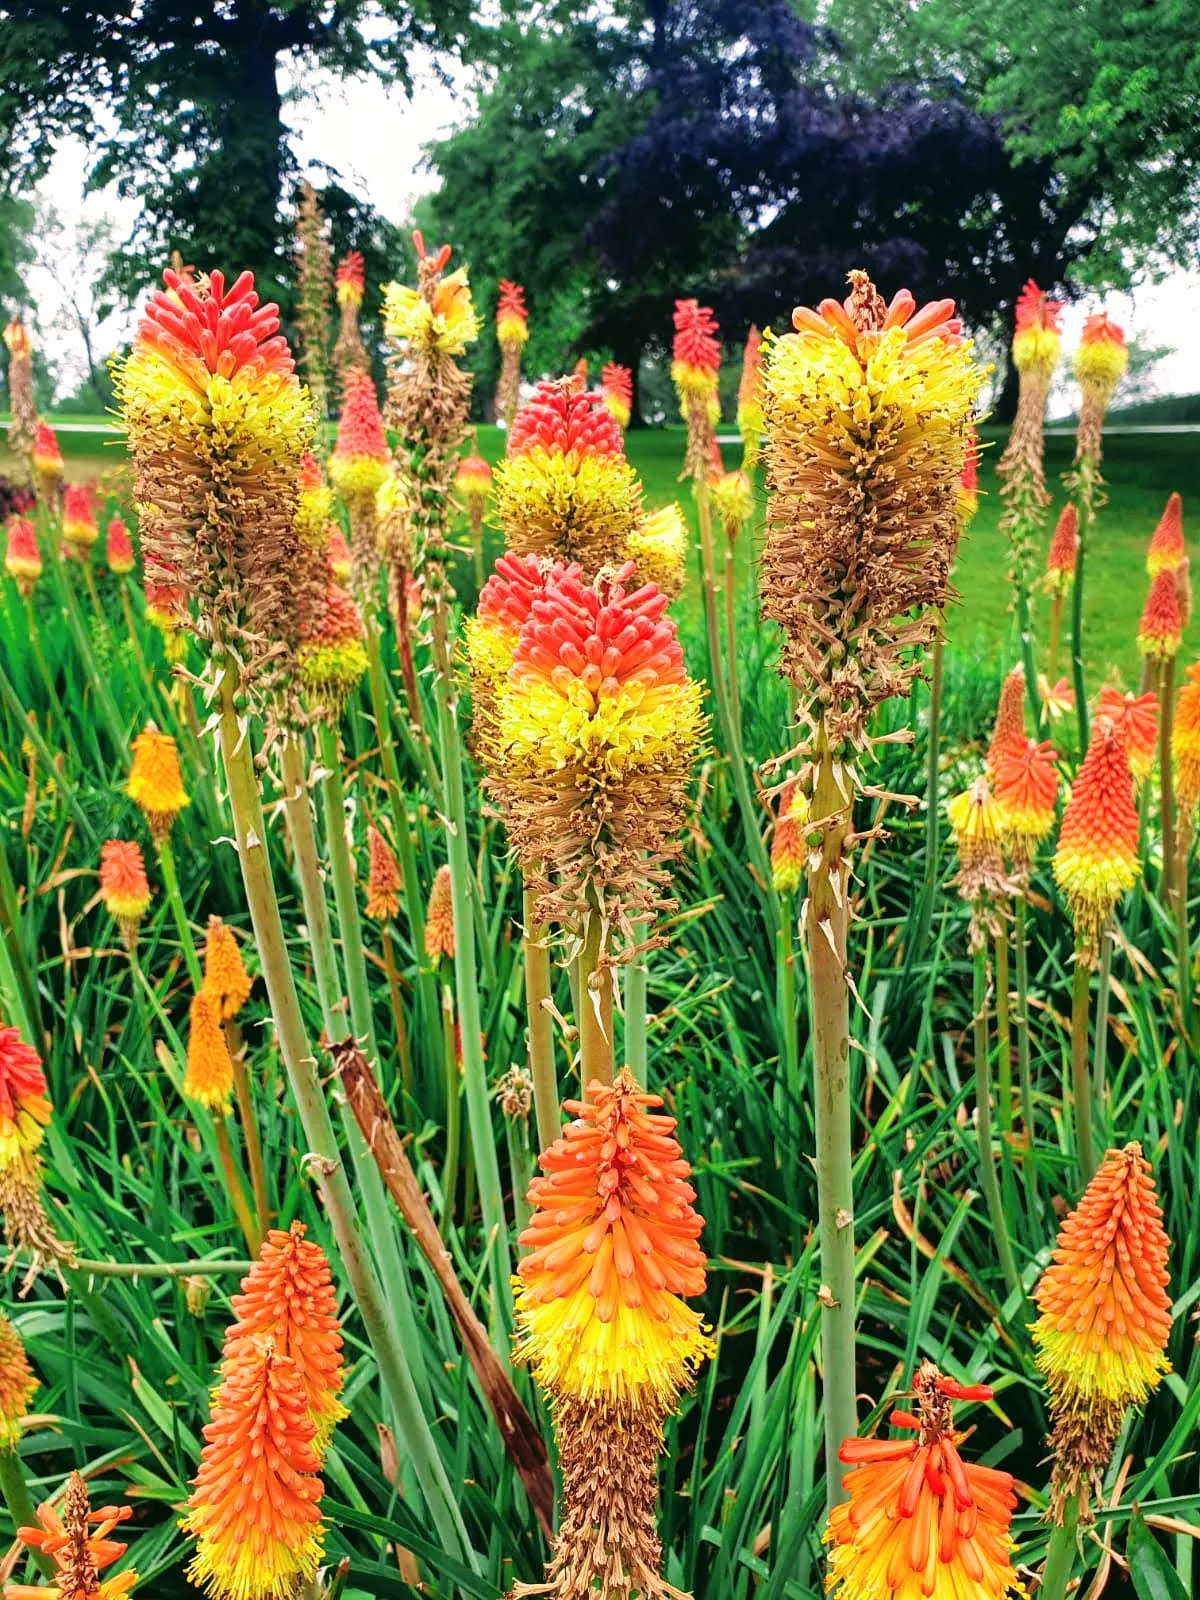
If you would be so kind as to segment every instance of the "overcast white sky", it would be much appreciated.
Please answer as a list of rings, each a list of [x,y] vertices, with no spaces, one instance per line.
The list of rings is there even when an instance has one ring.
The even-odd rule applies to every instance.
[[[363,192],[392,222],[403,223],[415,197],[430,185],[430,177],[421,164],[422,147],[451,127],[469,111],[465,97],[439,82],[431,70],[418,66],[415,92],[411,101],[398,90],[385,90],[375,79],[342,84],[324,75],[307,75],[303,93],[285,79],[280,86],[291,93],[286,114],[292,131],[292,147],[302,167],[321,161],[337,169],[348,186]],[[1152,376],[1155,393],[1195,393],[1200,360],[1200,275],[1179,273],[1158,285],[1148,285],[1131,295],[1107,295],[1102,304],[1130,334],[1174,352],[1159,363]],[[82,198],[88,157],[84,146],[70,141],[61,148],[42,189],[67,224],[82,214],[112,216],[121,228],[131,215],[134,202],[122,202],[112,193]],[[83,370],[78,340],[68,334],[47,332],[43,337],[62,367],[68,390]],[[63,297],[45,271],[30,273],[44,328],[50,323]],[[1065,346],[1072,349],[1084,316],[1101,303],[1090,299],[1068,307],[1064,317]],[[115,318],[104,328],[100,346],[106,352],[123,337],[125,318]]]

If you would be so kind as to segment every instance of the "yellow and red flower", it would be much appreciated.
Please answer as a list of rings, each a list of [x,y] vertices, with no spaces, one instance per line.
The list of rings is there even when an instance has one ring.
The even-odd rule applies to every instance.
[[[539,1159],[544,1176],[533,1180],[528,1197],[533,1215],[519,1242],[529,1250],[517,1269],[518,1356],[532,1367],[539,1382],[556,1397],[648,1408],[664,1415],[712,1348],[699,1313],[686,1304],[705,1288],[705,1256],[698,1242],[704,1223],[694,1209],[689,1167],[674,1136],[675,1120],[655,1112],[662,1099],[639,1091],[627,1067],[610,1086],[590,1082],[583,1101],[565,1103],[572,1120]]]
[[[747,473],[736,469],[729,472],[723,472],[710,483],[710,490],[713,507],[721,523],[727,538],[732,542],[743,527],[749,522],[754,510],[754,496],[752,483]]]
[[[335,446],[329,460],[329,471],[333,484],[347,500],[368,496],[373,498],[387,473],[390,458],[374,384],[368,375],[350,370],[345,378],[345,399],[339,421]]]
[[[28,1413],[30,1404],[39,1384],[30,1367],[26,1351],[19,1335],[6,1315],[0,1312],[0,1453],[15,1451],[21,1436],[21,1422]]]
[[[1073,503],[1068,502],[1060,512],[1048,550],[1045,583],[1051,593],[1064,594],[1074,580],[1079,544],[1077,511]]]
[[[13,1247],[29,1247],[35,1254],[52,1246],[50,1230],[41,1203],[43,1179],[39,1150],[53,1111],[39,1054],[23,1042],[16,1027],[0,1025],[0,1209],[3,1213],[6,1238]]]
[[[1132,887],[1140,870],[1138,855],[1139,828],[1130,765],[1125,742],[1110,719],[1098,717],[1094,720],[1088,749],[1075,780],[1063,814],[1054,861],[1054,877],[1067,900],[1079,943],[1086,951],[1094,948],[1121,897]]]
[[[627,428],[631,417],[633,394],[633,375],[631,369],[616,362],[609,362],[603,366],[601,374],[601,399],[607,411],[622,430]]]
[[[202,988],[214,1002],[221,1020],[229,1020],[236,1016],[248,998],[252,987],[252,980],[246,971],[240,948],[230,928],[217,915],[210,915],[206,930]]]
[[[106,562],[109,569],[115,575],[124,576],[132,572],[135,562],[133,546],[129,532],[122,518],[114,513],[106,526]]]
[[[997,753],[994,795],[1002,844],[1017,871],[1027,872],[1040,842],[1051,832],[1055,818],[1058,786],[1057,753],[1049,742],[1022,738],[1020,742],[1006,742]]]
[[[762,342],[758,327],[751,326],[744,346],[742,370],[738,390],[736,421],[743,443],[743,469],[748,471],[756,464],[765,427],[762,394]]]
[[[1124,331],[1103,312],[1086,317],[1074,363],[1075,375],[1085,395],[1102,408],[1106,406],[1129,361]]]
[[[567,381],[542,381],[516,415],[510,430],[507,454],[494,470],[495,513],[510,549],[516,553],[578,559],[589,572],[620,559],[626,538],[640,515],[640,490],[635,472],[625,459],[622,431],[594,395],[578,391]]]
[[[1053,721],[1072,711],[1075,703],[1074,690],[1066,678],[1061,676],[1051,685],[1045,674],[1040,674],[1038,681],[1039,699],[1048,717]]]
[[[1176,571],[1187,559],[1183,527],[1181,496],[1177,492],[1170,495],[1148,547],[1146,562],[1147,573],[1152,580],[1163,570]]]
[[[790,779],[780,792],[772,837],[770,857],[773,886],[778,893],[795,893],[804,879],[808,851],[803,829],[809,818],[809,802],[796,779]]]
[[[362,253],[351,249],[342,259],[336,268],[334,280],[336,302],[339,307],[350,307],[355,313],[362,307],[365,290],[365,265]]]
[[[1175,711],[1171,740],[1176,773],[1176,799],[1183,815],[1190,815],[1200,803],[1200,661],[1190,665],[1185,672],[1185,681],[1180,691]]]
[[[303,633],[298,653],[299,674],[314,714],[335,719],[339,715],[349,695],[360,681],[367,668],[364,628],[358,608],[350,594],[335,581],[330,571],[313,617]]]
[[[131,949],[135,943],[138,927],[151,901],[151,890],[146,874],[141,850],[136,842],[113,839],[104,843],[101,850],[99,877],[100,894],[106,909],[117,922],[126,946]]]
[[[16,582],[23,595],[27,597],[44,569],[33,523],[27,518],[18,516],[9,519],[6,530],[5,570]]]
[[[203,986],[193,995],[189,1011],[189,1028],[183,1094],[221,1117],[229,1113],[234,1086],[234,1069],[221,1019],[221,1001]]]
[[[442,864],[436,873],[427,904],[425,924],[425,952],[428,959],[436,966],[443,957],[452,961],[455,953],[455,934],[450,867]]]
[[[1048,380],[1058,362],[1061,345],[1059,326],[1062,304],[1048,297],[1031,278],[1026,283],[1015,305],[1015,330],[1012,346],[1014,364],[1019,373],[1032,372]]]
[[[518,349],[528,341],[528,317],[523,288],[517,283],[501,278],[499,282],[499,292],[495,317],[497,339],[501,347],[514,344]]]
[[[1001,752],[1008,746],[1023,747],[1026,739],[1025,724],[1025,698],[1026,692],[1024,667],[1019,663],[1006,674],[1001,686],[996,717],[987,753],[986,770],[994,780]]]
[[[334,523],[329,529],[327,551],[326,551],[332,577],[338,584],[345,584],[351,576],[352,564],[350,550],[340,529]]]
[[[986,775],[981,774],[969,787],[947,800],[946,812],[959,862],[955,883],[962,898],[971,906],[970,940],[973,950],[987,932],[995,931],[996,922],[995,905],[1013,893],[1018,886],[1006,875],[1002,839],[1002,815]]]
[[[143,813],[155,843],[159,844],[168,837],[175,818],[190,802],[183,785],[175,739],[159,731],[152,722],[133,740],[131,768],[125,791]]]
[[[413,235],[419,262],[436,281],[430,299],[419,289],[393,282],[384,287],[383,325],[386,335],[420,351],[450,356],[461,355],[478,336],[480,324],[472,302],[466,270],[462,268],[443,276],[438,276],[450,259],[451,247],[445,244],[431,256],[427,255],[420,232]]]
[[[399,893],[401,879],[395,856],[381,833],[374,825],[370,824],[367,832],[368,854],[368,873],[365,904],[366,915],[381,921],[393,918],[399,913]]]
[[[328,543],[330,523],[333,506],[333,492],[325,482],[318,462],[312,452],[307,452],[300,458],[298,474],[298,487],[295,523],[297,533],[302,545],[311,550],[323,550]]]
[[[680,594],[685,580],[685,565],[688,547],[688,527],[681,507],[676,501],[644,515],[631,531],[626,540],[624,553],[634,564],[638,578],[644,582],[653,584],[671,599]]]
[[[964,531],[975,516],[978,509],[978,448],[977,439],[972,428],[970,439],[970,447],[966,455],[960,475],[957,496],[957,508],[960,527]]]
[[[16,1531],[19,1541],[49,1558],[54,1566],[53,1581],[44,1587],[9,1584],[5,1586],[5,1600],[117,1600],[128,1593],[138,1581],[137,1572],[129,1569],[113,1577],[101,1578],[101,1573],[124,1555],[128,1545],[111,1537],[115,1529],[134,1514],[129,1507],[105,1506],[92,1511],[85,1481],[79,1473],[73,1471],[66,1485],[61,1516],[51,1501],[37,1507],[38,1527],[21,1527]]]
[[[456,470],[455,489],[469,509],[477,505],[482,508],[491,490],[492,472],[488,462],[479,452],[477,442],[473,436],[471,450],[462,457]]]
[[[85,484],[70,484],[65,487],[63,494],[62,519],[62,537],[67,544],[80,551],[88,550],[96,543],[99,533],[92,501],[92,494]]]
[[[1134,781],[1140,783],[1148,777],[1154,763],[1156,752],[1159,713],[1157,697],[1152,691],[1138,697],[1108,685],[1101,690],[1097,703],[1097,715],[1107,717],[1124,741]]]
[[[953,1427],[952,1402],[990,1400],[992,1391],[983,1385],[965,1386],[941,1375],[931,1363],[924,1363],[914,1378],[917,1412],[893,1411],[889,1422],[914,1437],[845,1440],[837,1458],[851,1469],[842,1480],[849,1498],[832,1508],[823,1540],[831,1547],[826,1588],[834,1600],[1001,1600],[1022,1588],[1013,1564],[1012,1516],[1016,1503],[1013,1478],[1008,1472],[963,1461],[958,1448],[963,1438]]]
[[[701,305],[696,299],[682,299],[675,302],[673,317],[675,331],[672,352],[671,375],[686,415],[686,403],[689,397],[696,397],[707,403],[717,392],[721,350],[717,335],[719,328],[711,309]]]
[[[1162,661],[1175,656],[1181,644],[1184,622],[1182,598],[1176,569],[1160,569],[1151,582],[1148,596],[1138,625],[1137,646],[1142,655],[1157,661]]]
[[[64,471],[63,459],[54,429],[47,422],[39,420],[36,427],[31,456],[34,471],[45,486],[56,486],[61,483]]]

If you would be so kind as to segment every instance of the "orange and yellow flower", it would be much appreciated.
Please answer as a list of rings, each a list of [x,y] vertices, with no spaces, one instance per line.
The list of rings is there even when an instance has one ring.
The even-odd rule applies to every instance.
[[[1024,286],[1015,306],[1015,330],[1012,346],[1014,364],[1019,373],[1033,372],[1047,382],[1058,362],[1061,346],[1059,322],[1063,305],[1047,296],[1031,278]]]
[[[640,1092],[626,1067],[611,1086],[589,1083],[583,1101],[565,1103],[572,1120],[539,1159],[544,1175],[531,1183],[528,1199],[534,1213],[519,1242],[530,1252],[521,1260],[516,1281],[518,1355],[532,1367],[539,1382],[555,1396],[666,1412],[712,1349],[698,1312],[686,1304],[705,1288],[705,1258],[698,1242],[704,1223],[694,1209],[689,1167],[674,1136],[675,1119],[655,1113],[661,1098]]]
[[[1184,622],[1181,592],[1176,569],[1161,569],[1151,581],[1149,593],[1138,625],[1137,646],[1142,655],[1157,661],[1162,661],[1175,656],[1181,644]]]
[[[1157,696],[1152,692],[1137,696],[1107,685],[1101,690],[1096,707],[1097,715],[1108,718],[1124,741],[1134,781],[1140,783],[1148,777],[1155,761],[1159,716]]]
[[[1002,844],[1016,870],[1027,873],[1040,842],[1048,836],[1054,824],[1058,788],[1057,753],[1049,742],[1022,738],[1005,744],[997,754],[994,795]]]
[[[345,584],[351,576],[352,564],[350,550],[340,529],[335,525],[331,525],[329,529],[328,543],[326,551],[332,577],[338,584]]]
[[[480,326],[472,301],[466,270],[461,268],[438,279],[431,299],[424,296],[419,289],[393,282],[384,287],[383,325],[386,335],[420,351],[450,356],[463,355],[467,346],[478,338]],[[445,244],[432,256],[427,256],[421,234],[414,232],[414,240],[419,260],[431,274],[437,274],[449,262],[451,247]]]
[[[1045,674],[1040,674],[1038,681],[1039,698],[1044,710],[1051,721],[1057,720],[1073,710],[1075,702],[1074,691],[1067,679],[1061,675],[1052,685]]]
[[[709,484],[713,508],[720,520],[727,538],[732,542],[740,530],[749,522],[754,510],[754,496],[752,483],[747,473],[736,469],[728,472],[723,472]]]
[[[1001,686],[996,717],[987,753],[986,770],[994,779],[1001,752],[1008,746],[1022,747],[1025,742],[1025,701],[1026,691],[1024,667],[1019,663],[1006,674]]]
[[[61,1515],[51,1501],[37,1507],[38,1526],[17,1529],[19,1541],[49,1557],[54,1567],[53,1582],[41,1587],[12,1584],[5,1585],[5,1600],[117,1600],[128,1593],[138,1581],[136,1572],[130,1569],[113,1577],[101,1578],[101,1573],[124,1555],[128,1545],[111,1537],[115,1529],[134,1514],[129,1507],[106,1506],[92,1511],[85,1481],[79,1473],[72,1473],[66,1487]]]
[[[44,421],[38,421],[36,428],[31,457],[34,470],[45,486],[56,486],[61,482],[64,471],[63,459],[54,429]]]
[[[150,903],[151,892],[140,847],[134,841],[113,840],[105,841],[101,851],[99,877],[100,894],[106,909],[117,922],[126,947],[132,949],[136,941],[138,927]]]
[[[455,933],[452,898],[451,872],[448,865],[442,864],[436,873],[427,904],[425,924],[425,954],[435,967],[443,957],[452,961],[455,953]]]
[[[33,523],[27,518],[18,516],[9,519],[6,530],[5,570],[16,582],[23,595],[28,596],[44,568]]]
[[[133,740],[131,769],[126,787],[127,794],[143,812],[155,843],[159,844],[168,837],[175,817],[191,802],[184,788],[175,739],[161,732],[151,723]]]
[[[625,458],[622,431],[595,395],[576,390],[568,381],[543,381],[517,413],[510,430],[507,454],[494,470],[495,515],[511,552],[579,560],[589,572],[620,559],[628,534],[640,517],[640,490],[636,474]]]
[[[1093,949],[1122,896],[1132,887],[1139,873],[1138,847],[1139,831],[1132,776],[1125,742],[1109,718],[1095,718],[1088,749],[1075,780],[1063,814],[1054,861],[1054,876],[1067,901],[1079,942],[1085,950]]]
[[[62,518],[62,537],[67,544],[79,551],[88,550],[96,543],[99,533],[92,502],[92,495],[87,486],[82,484],[70,484],[65,487],[63,495]]]
[[[193,995],[189,1011],[189,1028],[183,1094],[220,1117],[229,1114],[234,1086],[234,1069],[221,1019],[221,1008],[219,998],[203,987]]]
[[[390,458],[374,384],[368,375],[352,369],[345,376],[345,399],[339,421],[335,446],[329,460],[329,472],[333,484],[347,500],[368,496],[373,498],[387,473]]]
[[[1073,503],[1068,502],[1060,512],[1048,550],[1046,568],[1045,585],[1050,592],[1060,595],[1065,594],[1074,579],[1079,546],[1077,510]]]
[[[917,1437],[846,1439],[837,1458],[851,1468],[842,1481],[849,1498],[832,1508],[823,1540],[831,1547],[826,1588],[834,1600],[1000,1600],[1023,1589],[1013,1565],[1014,1544],[1010,1529],[1016,1498],[1011,1473],[962,1460],[958,1447],[963,1438],[953,1427],[952,1402],[991,1399],[991,1391],[984,1385],[963,1386],[941,1375],[931,1363],[923,1363],[914,1380],[917,1414],[896,1410],[890,1416],[891,1425]]]
[[[106,532],[106,564],[111,572],[119,576],[124,576],[132,572],[135,562],[133,547],[129,532],[122,518],[118,515],[114,514],[107,525]]]
[[[1200,803],[1200,661],[1186,668],[1184,684],[1179,693],[1172,730],[1171,741],[1176,773],[1176,799],[1183,815],[1190,815]]]
[[[529,338],[528,317],[523,288],[516,283],[502,278],[499,282],[499,292],[495,317],[497,339],[502,348],[507,344],[521,348]]]
[[[1103,312],[1086,317],[1074,363],[1075,374],[1085,396],[1101,407],[1105,407],[1128,364],[1128,354],[1124,331]]]
[[[19,1335],[6,1315],[0,1312],[0,1452],[15,1451],[21,1436],[21,1422],[28,1413],[30,1404],[39,1384],[30,1367],[26,1351]]]
[[[716,396],[721,352],[717,335],[719,328],[711,309],[692,299],[682,299],[675,302],[673,317],[675,331],[672,352],[671,375],[685,413],[688,398],[696,397],[707,403]]]
[[[363,624],[358,608],[350,594],[335,581],[330,571],[314,614],[302,635],[298,653],[299,672],[314,715],[332,718],[339,716],[347,698],[361,679],[368,666]]]
[[[1148,574],[1152,580],[1163,570],[1175,571],[1187,559],[1183,528],[1181,496],[1177,492],[1170,495],[1147,549],[1146,568]]]
[[[298,474],[298,488],[295,521],[296,530],[302,545],[311,550],[323,550],[328,543],[330,522],[333,508],[333,492],[324,481],[319,464],[312,452],[306,452],[300,459]]]
[[[36,1260],[42,1253],[59,1253],[42,1205],[43,1172],[39,1151],[53,1111],[39,1054],[22,1041],[16,1027],[0,1025],[0,1211],[3,1215],[6,1240],[15,1248],[28,1248]]]
[[[356,312],[362,307],[365,290],[365,266],[363,254],[356,250],[350,250],[337,265],[334,278],[336,300],[339,307],[349,307]]]
[[[492,472],[488,462],[479,452],[477,442],[473,436],[471,450],[462,457],[456,470],[455,489],[467,507],[482,506],[491,491]]]
[[[957,508],[960,527],[964,531],[973,519],[978,509],[978,451],[976,438],[972,429],[972,446],[967,452],[960,475],[957,496]]]
[[[633,389],[633,375],[630,368],[615,362],[609,362],[603,366],[601,374],[601,399],[607,411],[622,430],[627,429],[632,413]]]
[[[808,851],[803,829],[809,818],[809,802],[796,779],[790,779],[780,792],[772,837],[770,857],[773,885],[778,894],[795,893],[804,879]]]
[[[625,556],[634,563],[638,579],[653,584],[671,599],[675,598],[683,588],[688,547],[688,527],[681,507],[677,501],[646,513],[630,532],[625,542]]]
[[[742,370],[738,390],[736,421],[743,444],[743,470],[750,471],[757,461],[765,425],[762,396],[762,342],[758,327],[751,326],[744,346]]]
[[[381,832],[371,823],[367,832],[368,854],[368,872],[365,905],[366,914],[373,919],[382,921],[394,918],[399,912],[399,891],[401,880],[395,856]]]
[[[221,1020],[229,1020],[236,1016],[248,998],[252,987],[252,980],[246,971],[240,948],[230,928],[217,915],[210,915],[206,930],[202,988],[214,1002]]]

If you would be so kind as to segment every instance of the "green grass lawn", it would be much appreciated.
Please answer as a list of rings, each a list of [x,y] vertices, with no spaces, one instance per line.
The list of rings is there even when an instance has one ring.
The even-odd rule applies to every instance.
[[[1143,553],[1169,493],[1178,489],[1188,509],[1200,494],[1200,438],[1177,434],[1141,435],[1115,434],[1106,443],[1104,467],[1110,501],[1100,514],[1086,573],[1085,610],[1091,682],[1098,683],[1115,674],[1132,684],[1141,673],[1134,635],[1147,588]],[[997,528],[1000,509],[994,468],[1005,438],[1003,430],[984,429],[986,448],[980,474],[980,509],[962,545],[954,579],[962,601],[949,612],[947,631],[951,647],[1003,666],[1016,659],[1004,541]],[[650,506],[678,497],[690,514],[690,497],[677,480],[683,442],[682,429],[634,431],[628,438],[628,455],[642,476]],[[116,470],[124,459],[120,440],[98,430],[94,433],[63,433],[60,438],[69,477],[74,480]],[[1051,435],[1047,441],[1047,480],[1057,496],[1048,518],[1045,540],[1062,501],[1060,477],[1070,464],[1073,442],[1068,435]],[[493,463],[503,451],[503,432],[486,426],[478,430],[481,450]],[[744,615],[751,616],[749,550],[739,560]],[[694,581],[683,598],[687,625],[699,625]],[[1200,650],[1200,624],[1193,622],[1185,639],[1184,659]],[[1047,601],[1038,600],[1038,637],[1044,645]],[[723,452],[730,466],[739,458],[736,446],[726,445]],[[0,446],[0,473],[9,459]]]

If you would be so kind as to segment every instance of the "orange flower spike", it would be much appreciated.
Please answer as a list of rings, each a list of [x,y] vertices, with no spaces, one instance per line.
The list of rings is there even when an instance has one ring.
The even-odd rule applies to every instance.
[[[61,1515],[50,1501],[37,1507],[38,1526],[17,1529],[19,1541],[49,1557],[55,1566],[54,1583],[43,1587],[8,1584],[4,1587],[6,1600],[88,1600],[117,1600],[137,1583],[137,1574],[133,1569],[103,1580],[99,1574],[125,1554],[128,1545],[109,1536],[118,1526],[132,1516],[131,1508],[111,1506],[91,1509],[86,1483],[79,1473],[71,1473],[63,1498]]]
[[[1157,750],[1158,722],[1158,698],[1152,691],[1138,697],[1109,686],[1101,690],[1096,707],[1097,715],[1109,718],[1125,743],[1133,777],[1138,784],[1147,778],[1154,764]]]
[[[792,778],[780,793],[771,845],[770,860],[774,888],[779,893],[795,893],[803,881],[808,851],[802,830],[809,817],[809,804],[797,781]]]
[[[140,923],[151,901],[151,892],[140,847],[134,841],[110,840],[102,845],[99,872],[100,895],[107,911],[117,922],[127,950],[134,947]]]
[[[540,1384],[558,1398],[668,1410],[712,1347],[703,1331],[701,1315],[685,1303],[704,1291],[706,1262],[698,1242],[704,1223],[694,1208],[690,1169],[674,1136],[675,1119],[656,1113],[662,1098],[640,1092],[626,1067],[609,1087],[590,1082],[583,1101],[564,1104],[573,1120],[539,1159],[544,1176],[534,1179],[527,1195],[534,1214],[519,1240],[530,1251],[519,1264],[516,1297],[519,1357],[530,1364]]]
[[[66,485],[63,495],[62,522],[62,535],[65,542],[79,551],[88,550],[97,541],[99,532],[92,504],[92,497],[87,487],[82,484]]]
[[[32,451],[32,464],[39,477],[54,483],[61,482],[64,470],[63,459],[56,435],[52,427],[44,421],[38,421]]]
[[[41,1144],[52,1113],[41,1058],[32,1047],[24,1043],[16,1027],[0,1026],[0,1171],[27,1164]]]
[[[1182,814],[1189,816],[1200,802],[1200,661],[1186,668],[1185,680],[1177,701],[1171,739],[1176,771],[1176,799]]]
[[[133,571],[135,561],[133,546],[129,532],[120,515],[113,515],[106,528],[106,563],[112,573],[123,577]]]
[[[1181,496],[1177,492],[1171,494],[1147,549],[1146,568],[1152,580],[1162,570],[1175,570],[1187,559],[1183,528]]]
[[[8,522],[6,531],[5,570],[16,582],[23,596],[27,597],[32,593],[33,587],[43,570],[43,564],[33,523],[25,517],[14,517]]]
[[[1065,677],[1061,676],[1051,685],[1044,674],[1040,674],[1038,681],[1038,692],[1042,705],[1050,720],[1054,721],[1073,710],[1075,702],[1073,688]]]
[[[399,911],[399,891],[401,880],[396,858],[384,837],[373,824],[369,824],[367,833],[368,849],[368,874],[365,907],[366,914],[373,919],[383,921],[396,917]]]
[[[490,493],[492,476],[491,468],[485,458],[479,452],[477,442],[473,436],[471,450],[461,458],[456,472],[455,489],[468,507],[478,504],[481,508]]]
[[[1075,374],[1086,399],[1102,408],[1106,406],[1128,363],[1128,352],[1123,330],[1103,313],[1087,316],[1081,335],[1081,342],[1075,354]]]
[[[1140,870],[1138,854],[1139,831],[1132,776],[1125,744],[1110,719],[1098,716],[1094,721],[1088,750],[1076,777],[1063,814],[1054,861],[1054,877],[1067,900],[1081,947],[1093,949],[1122,896],[1132,887]]]
[[[288,1358],[294,1365],[306,1392],[309,1416],[315,1427],[313,1451],[322,1458],[336,1423],[348,1414],[338,1399],[344,1380],[343,1344],[329,1262],[320,1246],[307,1238],[305,1225],[295,1221],[289,1230],[270,1230],[258,1258],[231,1301],[235,1320],[226,1333],[225,1360],[236,1359],[239,1341],[270,1343],[277,1354]]]
[[[216,1600],[290,1600],[317,1572],[323,1553],[320,1501],[323,1491],[308,1394],[299,1365],[268,1339],[249,1337],[236,1340],[225,1359],[210,1422],[202,1429],[205,1442],[182,1527],[197,1543],[187,1576]]]
[[[1055,818],[1058,786],[1057,753],[1049,742],[1024,739],[1019,743],[1006,743],[997,756],[994,796],[1002,842],[1017,869],[1028,870],[1039,844],[1051,831]]]
[[[352,249],[343,257],[335,271],[335,295],[339,307],[350,306],[355,312],[361,308],[365,291],[365,262],[361,252]]]
[[[523,288],[514,282],[501,278],[499,282],[499,292],[495,319],[497,338],[501,346],[514,345],[519,348],[528,340],[528,317]]]
[[[451,879],[449,865],[442,865],[438,870],[431,889],[426,914],[425,937],[425,952],[430,961],[436,965],[442,957],[452,961],[455,953],[455,935],[451,889]]]
[[[847,1439],[839,1451],[839,1460],[851,1468],[842,1481],[849,1498],[832,1509],[823,1538],[831,1546],[826,1587],[835,1600],[1000,1600],[1021,1588],[1012,1560],[1015,1548],[1010,1530],[1016,1499],[1012,1474],[961,1460],[952,1417],[953,1400],[991,1398],[983,1385],[959,1386],[925,1362],[913,1380],[919,1414],[893,1411],[890,1423],[918,1436],[897,1439]]]
[[[737,426],[743,442],[743,468],[748,471],[756,464],[760,450],[761,439],[765,426],[763,407],[761,337],[757,326],[751,326],[744,346],[742,370],[739,385],[736,416]]]
[[[958,513],[960,528],[965,529],[973,519],[978,509],[978,450],[976,434],[971,429],[969,444],[960,476],[957,494]]]
[[[721,351],[717,335],[719,328],[712,311],[693,298],[675,301],[673,317],[675,331],[672,352],[671,375],[681,399],[691,395],[706,399],[716,393]]]
[[[1150,589],[1138,627],[1137,646],[1143,656],[1159,661],[1175,656],[1181,644],[1184,623],[1182,599],[1176,573],[1174,569],[1161,569],[1151,581]]]
[[[330,525],[327,555],[332,576],[338,584],[345,584],[351,576],[352,564],[350,550],[340,529],[335,525]]]
[[[0,1452],[15,1451],[21,1436],[21,1422],[28,1413],[31,1401],[39,1386],[38,1380],[32,1371],[21,1338],[6,1315],[0,1312]]]
[[[1046,568],[1046,586],[1053,593],[1064,594],[1074,579],[1079,546],[1077,510],[1073,503],[1069,503],[1061,510],[1048,550]]]
[[[157,729],[153,723],[149,723],[133,741],[131,770],[126,787],[127,794],[143,812],[156,845],[167,839],[175,818],[190,802],[184,789],[175,740]]]
[[[1002,683],[997,708],[996,718],[986,757],[986,771],[994,780],[1002,750],[1009,745],[1020,747],[1025,743],[1025,679],[1023,665],[1018,664],[1009,671]]]
[[[329,460],[330,478],[343,497],[374,495],[386,474],[390,457],[374,384],[368,375],[353,369],[345,377],[345,399],[339,421],[336,442]]]
[[[1047,381],[1057,364],[1061,345],[1059,326],[1062,304],[1048,297],[1031,278],[1025,285],[1015,306],[1015,330],[1012,346],[1014,364],[1020,372],[1033,371]]]
[[[234,1068],[220,1017],[219,1000],[203,987],[193,997],[190,1005],[186,1068],[182,1088],[184,1095],[220,1117],[229,1114],[234,1086]]]
[[[213,1001],[222,1020],[228,1020],[236,1016],[248,998],[252,987],[252,980],[246,972],[239,946],[230,928],[217,915],[210,915],[206,931],[202,988]]]
[[[298,653],[299,676],[309,698],[310,709],[316,717],[331,721],[339,716],[347,699],[366,671],[368,665],[362,619],[354,599],[340,584],[332,580],[332,569],[327,560],[328,580],[320,591],[315,612],[303,633]]]
[[[632,411],[633,389],[633,375],[631,369],[616,362],[609,362],[601,369],[601,397],[606,410],[622,430],[628,427]]]

